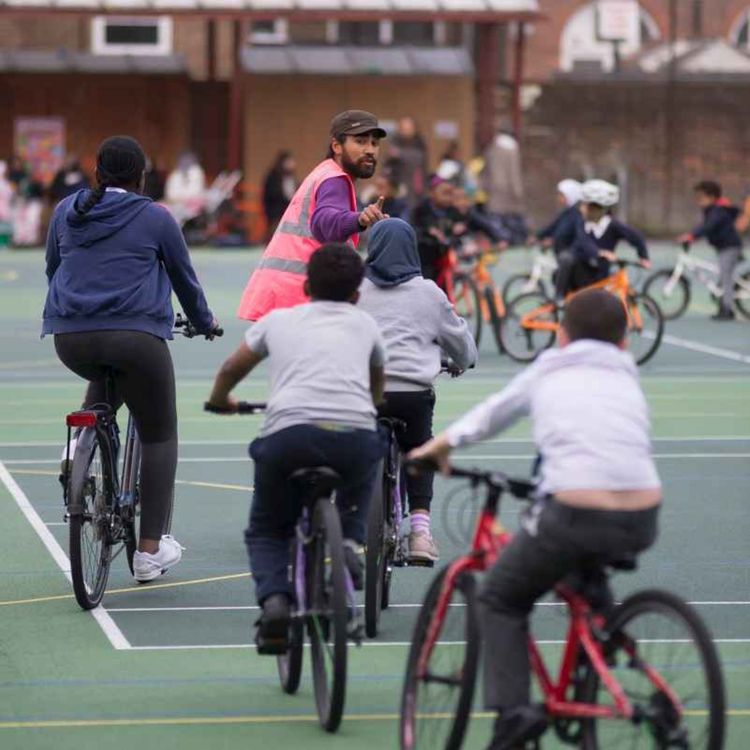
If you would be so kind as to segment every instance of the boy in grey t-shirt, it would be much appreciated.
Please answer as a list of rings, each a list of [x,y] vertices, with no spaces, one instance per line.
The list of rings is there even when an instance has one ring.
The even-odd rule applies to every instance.
[[[308,266],[306,288],[312,299],[310,303],[269,313],[249,329],[238,349],[220,368],[209,401],[213,406],[230,410],[237,407],[229,392],[262,360],[268,358],[270,386],[266,418],[259,437],[249,447],[255,466],[255,491],[245,538],[258,600],[262,608],[256,639],[260,654],[285,652],[292,593],[288,581],[289,542],[301,510],[301,498],[287,479],[296,469],[327,465],[343,478],[337,494],[345,543],[345,557],[356,588],[362,588],[362,567],[358,552],[366,537],[366,519],[384,446],[376,427],[375,405],[383,395],[385,348],[374,319],[355,307],[364,270],[359,256],[344,244],[328,244],[312,254]]]

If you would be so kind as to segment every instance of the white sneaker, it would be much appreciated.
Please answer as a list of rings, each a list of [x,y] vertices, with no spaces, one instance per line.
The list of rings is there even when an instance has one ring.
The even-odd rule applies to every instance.
[[[136,551],[133,560],[133,572],[135,579],[139,582],[146,582],[156,579],[181,560],[183,548],[171,535],[162,535],[160,542],[159,550],[154,554]]]

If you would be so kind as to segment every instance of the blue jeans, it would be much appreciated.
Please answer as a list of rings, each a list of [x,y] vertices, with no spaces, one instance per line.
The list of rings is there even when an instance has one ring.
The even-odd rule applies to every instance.
[[[293,426],[251,442],[249,453],[255,463],[255,487],[248,528],[244,534],[259,604],[273,593],[291,593],[288,577],[290,544],[304,499],[289,478],[297,469],[320,466],[329,467],[338,473],[342,480],[337,492],[337,502],[341,516],[343,537],[361,544],[365,542],[368,510],[384,451],[383,439],[378,432],[351,428],[328,428],[310,424]]]

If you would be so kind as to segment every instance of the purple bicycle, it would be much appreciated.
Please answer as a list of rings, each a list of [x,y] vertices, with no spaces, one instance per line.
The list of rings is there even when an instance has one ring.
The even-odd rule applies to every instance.
[[[301,680],[305,630],[310,642],[312,673],[317,712],[321,726],[327,731],[335,732],[341,723],[345,702],[348,640],[361,644],[362,628],[358,618],[353,580],[345,564],[343,541],[339,512],[336,503],[336,489],[341,479],[330,467],[319,466],[298,469],[289,479],[301,488],[304,502],[291,544],[289,573],[294,597],[294,607],[289,628],[287,652],[276,655],[281,688],[288,694],[296,693]],[[257,414],[265,409],[265,404],[239,402],[236,414]],[[207,403],[206,410],[221,413],[215,407]]]

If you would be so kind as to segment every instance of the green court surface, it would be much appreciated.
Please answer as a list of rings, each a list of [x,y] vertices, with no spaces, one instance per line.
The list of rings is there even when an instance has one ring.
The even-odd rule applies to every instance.
[[[242,535],[250,498],[253,471],[246,448],[258,428],[259,418],[220,418],[201,412],[215,368],[239,341],[243,327],[233,313],[257,251],[196,251],[193,257],[213,307],[228,332],[221,341],[176,340],[172,348],[177,372],[181,440],[174,533],[186,548],[183,562],[155,585],[135,587],[121,557],[114,564],[104,605],[92,615],[79,611],[66,578],[67,536],[57,475],[64,434],[63,415],[78,406],[84,385],[57,362],[51,339],[39,340],[39,323],[45,290],[43,252],[5,252],[0,255],[0,719],[0,746],[9,750],[47,748],[106,748],[130,744],[169,748],[395,748],[397,712],[408,641],[423,593],[434,572],[422,569],[396,570],[391,609],[384,613],[380,638],[351,650],[346,715],[339,734],[330,737],[317,727],[308,670],[298,696],[288,697],[279,690],[274,659],[258,657],[250,646],[254,603]],[[668,325],[666,342],[641,374],[652,412],[654,447],[665,490],[661,537],[634,574],[621,574],[614,583],[618,596],[646,585],[671,589],[696,604],[717,638],[728,690],[730,748],[747,748],[750,721],[750,322],[713,323],[708,297],[698,295],[688,316]],[[484,334],[480,367],[460,380],[440,380],[436,421],[439,428],[486,395],[502,387],[519,367],[497,353],[488,331]],[[462,455],[463,464],[499,468],[524,476],[533,456],[528,423]],[[460,499],[444,501],[455,486],[440,478],[436,484],[436,534],[445,562],[464,548],[456,537],[471,519]],[[544,641],[559,640],[565,623],[558,606],[538,607],[534,629]],[[481,715],[473,721],[465,748],[484,748],[491,723]],[[261,400],[267,391],[262,369],[238,391],[243,398]],[[495,270],[498,278],[528,262],[521,252],[511,252]],[[509,500],[503,508],[503,520],[513,528],[518,511]],[[660,248],[656,263],[666,263],[672,249]],[[559,747],[550,735],[542,747]],[[554,643],[544,650],[554,657]]]

